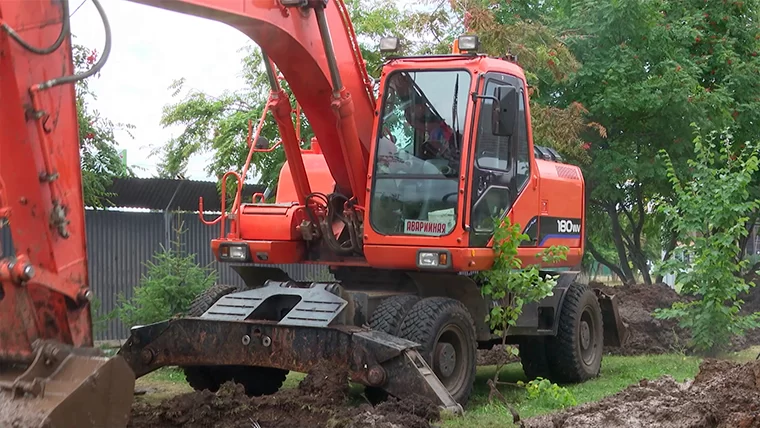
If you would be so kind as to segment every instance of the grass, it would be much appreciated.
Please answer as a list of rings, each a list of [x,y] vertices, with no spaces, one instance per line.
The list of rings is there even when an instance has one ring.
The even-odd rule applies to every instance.
[[[186,382],[184,374],[180,369],[173,367],[166,367],[157,370],[136,380],[135,385],[135,391],[143,390],[147,392],[143,395],[135,395],[135,402],[144,402],[152,404],[157,404],[162,401],[173,396],[194,391]]]
[[[597,400],[616,393],[644,378],[653,379],[668,374],[680,382],[697,374],[700,359],[676,354],[632,357],[604,356],[602,373],[599,378],[580,384],[566,386],[579,404]],[[443,427],[500,427],[511,426],[512,416],[507,407],[495,401],[492,405],[488,403],[489,389],[485,382],[495,374],[495,366],[479,367],[474,393],[462,417],[449,418],[444,422]],[[558,410],[559,406],[551,400],[543,398],[529,401],[525,389],[515,386],[505,386],[500,389],[505,397],[517,411],[522,419]],[[501,381],[515,383],[519,380],[525,380],[520,363],[506,365],[500,376]]]
[[[754,360],[760,355],[760,346],[753,346],[742,351],[729,353],[721,357],[729,360],[741,362],[747,361]]]

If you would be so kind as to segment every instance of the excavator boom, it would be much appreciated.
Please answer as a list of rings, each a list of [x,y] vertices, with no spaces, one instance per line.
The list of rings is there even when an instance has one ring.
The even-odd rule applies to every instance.
[[[134,2],[226,23],[250,37],[274,63],[287,81],[320,144],[326,162],[338,188],[345,194],[363,201],[372,135],[371,126],[356,126],[357,123],[370,124],[374,122],[375,104],[372,81],[366,70],[344,1],[309,0],[283,1],[276,0],[129,0]],[[298,153],[299,141],[284,139],[285,151],[290,144],[293,153]],[[294,180],[308,181],[305,172]],[[288,127],[293,127],[288,111]],[[296,160],[294,156],[288,158],[291,163]]]

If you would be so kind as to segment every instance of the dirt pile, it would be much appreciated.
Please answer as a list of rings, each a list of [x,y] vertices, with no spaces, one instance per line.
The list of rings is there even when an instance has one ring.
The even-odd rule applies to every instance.
[[[741,365],[725,361],[707,360],[700,365],[700,371],[693,382],[681,384],[666,376],[653,381],[642,380],[638,385],[631,386],[617,394],[600,401],[577,406],[559,413],[532,418],[525,421],[525,428],[590,428],[603,427],[607,428],[624,427],[679,428],[760,428],[760,360]]]
[[[477,365],[482,366],[497,365],[510,363],[519,361],[519,357],[509,354],[503,345],[496,345],[490,349],[479,349],[477,353]]]
[[[176,427],[191,428],[283,428],[287,427],[374,428],[427,428],[440,417],[438,407],[428,400],[415,397],[403,400],[390,399],[374,407],[368,404],[356,407],[349,404],[349,382],[345,371],[318,365],[300,384],[298,388],[282,390],[275,395],[251,398],[246,396],[242,385],[229,382],[222,385],[218,392],[201,391],[175,396],[155,406],[139,403],[134,404],[129,428],[172,428]]]
[[[651,315],[656,308],[666,308],[683,298],[666,284],[655,284],[651,285],[639,284],[614,287],[609,287],[599,283],[591,283],[592,287],[602,289],[605,293],[616,296],[621,317],[628,324],[629,332],[628,341],[621,347],[606,347],[605,351],[615,355],[629,355],[658,354],[679,351],[686,348],[689,337],[688,332],[680,328],[676,320],[658,320]]]
[[[602,289],[605,293],[616,296],[621,316],[628,325],[630,335],[627,343],[620,347],[606,347],[605,351],[614,355],[631,355],[658,354],[672,352],[689,352],[690,333],[679,327],[677,320],[660,320],[651,316],[654,310],[660,308],[668,308],[677,301],[690,301],[689,297],[679,295],[666,284],[654,284],[650,285],[640,284],[610,287],[600,283],[589,283],[592,287]],[[729,351],[739,351],[755,345],[760,345],[760,328],[746,332],[745,336],[733,338],[729,347]],[[744,302],[741,313],[750,314],[760,310],[760,286],[751,289],[749,293],[739,296]]]

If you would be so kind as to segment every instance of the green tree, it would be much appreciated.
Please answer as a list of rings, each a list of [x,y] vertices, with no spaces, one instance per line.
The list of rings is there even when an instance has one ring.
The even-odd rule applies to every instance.
[[[102,207],[108,203],[108,197],[112,196],[108,189],[112,182],[113,178],[133,176],[132,170],[123,164],[117,149],[118,143],[115,136],[115,130],[123,129],[128,132],[135,127],[128,124],[114,123],[106,118],[102,117],[98,111],[91,108],[90,101],[97,99],[89,87],[87,78],[76,83],[76,99],[77,107],[84,200],[86,206],[95,207]],[[81,72],[91,67],[97,60],[97,52],[76,44],[73,47],[73,59],[76,72]]]
[[[378,48],[381,37],[398,37],[404,52],[412,52],[416,50],[416,45],[414,39],[414,32],[411,27],[411,17],[394,2],[375,0],[345,0],[346,7],[348,8],[351,21],[357,36],[361,53],[365,61],[368,72],[373,78],[378,79],[384,58]]]
[[[212,152],[212,161],[206,168],[206,172],[219,178],[228,171],[241,171],[245,163],[249,150],[247,142],[249,120],[255,130],[269,95],[270,90],[264,67],[263,58],[259,49],[250,45],[243,49],[242,69],[241,74],[245,83],[245,90],[227,91],[216,97],[193,89],[185,90],[185,79],[176,80],[171,86],[175,97],[180,97],[179,102],[164,107],[161,122],[163,126],[180,125],[184,127],[182,133],[164,145],[154,149],[153,153],[163,158],[159,164],[159,177],[173,177],[184,173],[191,155]],[[272,187],[276,186],[280,170],[285,160],[284,151],[280,148],[268,153],[255,153],[252,158],[252,165],[245,180],[260,174],[258,183]],[[278,129],[269,112],[261,134],[271,142],[277,139]],[[302,114],[301,127],[301,137],[307,147],[312,135]],[[287,92],[287,82],[282,82]],[[295,102],[291,98],[291,105],[295,106]]]
[[[498,218],[494,219],[494,263],[491,269],[479,272],[477,277],[481,284],[481,292],[487,301],[497,302],[487,317],[491,330],[502,337],[502,344],[509,353],[517,355],[517,348],[506,346],[508,329],[515,324],[522,312],[525,304],[538,301],[553,294],[553,290],[559,276],[542,274],[538,263],[523,266],[523,261],[517,256],[520,243],[529,239],[527,235],[523,234],[520,224],[513,224],[508,217],[502,220]],[[549,265],[566,259],[568,248],[553,246],[536,255],[537,259]],[[496,396],[500,397],[505,404],[510,405],[496,388],[500,384],[499,377],[504,364],[500,362],[493,377],[488,383],[491,389],[489,400]],[[515,420],[519,420],[516,411],[509,406]]]
[[[208,267],[199,266],[195,261],[196,255],[186,253],[183,249],[182,236],[186,231],[181,223],[176,231],[177,237],[170,248],[163,248],[153,255],[153,260],[146,262],[147,272],[141,279],[140,283],[134,290],[134,296],[130,299],[126,299],[122,294],[118,296],[118,307],[108,317],[118,317],[126,326],[142,325],[162,321],[179,314],[185,313],[196,296],[215,283],[216,279],[216,273]]]
[[[757,2],[708,2],[693,0],[681,2],[625,0],[610,2],[585,0],[576,2],[554,1],[553,24],[582,65],[566,82],[549,91],[561,106],[580,102],[587,110],[586,119],[602,124],[607,130],[607,138],[589,137],[591,162],[584,167],[589,197],[588,222],[597,226],[589,229],[589,248],[597,259],[611,268],[625,281],[634,281],[638,273],[646,283],[653,282],[646,262],[659,259],[661,250],[669,257],[676,243],[667,218],[649,209],[652,200],[674,198],[662,161],[655,156],[661,150],[667,150],[677,171],[684,168],[693,148],[686,143],[691,137],[690,122],[696,122],[704,130],[716,130],[731,125],[742,142],[750,137],[758,110],[758,49]]]
[[[759,168],[760,143],[745,143],[738,153],[732,150],[736,139],[729,133],[717,134],[711,133],[706,139],[699,137],[694,140],[695,156],[687,161],[691,173],[678,175],[668,153],[662,152],[670,181],[676,196],[675,202],[662,201],[658,207],[672,222],[678,241],[673,257],[659,266],[664,273],[676,273],[676,282],[682,293],[695,298],[691,301],[674,303],[671,308],[658,310],[654,313],[660,318],[677,318],[681,326],[691,330],[695,349],[713,355],[725,348],[732,338],[751,328],[760,328],[760,312],[746,316],[740,313],[743,302],[738,296],[754,287],[754,283],[748,283],[739,275],[749,262],[735,260],[742,250],[740,243],[742,238],[747,235],[747,224],[750,220],[749,214],[760,208],[760,200],[749,191]]]
[[[612,2],[584,0],[564,9],[555,22],[568,34],[564,40],[583,66],[555,89],[557,102],[566,104],[579,103],[585,107],[588,120],[599,123],[607,130],[605,138],[589,135],[589,151],[592,161],[583,167],[587,181],[588,223],[598,226],[590,229],[589,249],[597,260],[609,267],[625,282],[635,281],[637,272],[646,283],[652,283],[648,263],[653,255],[659,259],[659,240],[652,240],[653,245],[647,245],[645,230],[653,230],[659,235],[658,225],[651,226],[649,205],[653,198],[670,194],[664,167],[655,155],[661,150],[668,150],[677,169],[683,166],[682,159],[689,155],[689,146],[683,143],[690,132],[689,122],[693,120],[701,124],[707,121],[711,107],[717,96],[703,90],[700,83],[700,74],[689,49],[695,33],[689,25],[671,23],[666,2],[658,0],[623,0]]]
[[[672,12],[672,19],[691,22],[696,33],[690,50],[701,73],[700,80],[704,91],[715,95],[714,100],[715,104],[710,114],[711,127],[705,127],[705,130],[720,130],[730,126],[735,133],[734,143],[756,139],[756,129],[760,116],[760,26],[758,22],[760,7],[760,0],[702,2],[693,0],[687,3],[691,9],[677,9]],[[755,197],[760,197],[760,174],[754,176],[750,189]],[[760,213],[756,210],[749,214],[750,220],[746,225],[751,228],[757,220]],[[741,249],[738,259],[743,259],[749,233],[740,241]],[[733,147],[733,151],[738,151],[739,147]]]

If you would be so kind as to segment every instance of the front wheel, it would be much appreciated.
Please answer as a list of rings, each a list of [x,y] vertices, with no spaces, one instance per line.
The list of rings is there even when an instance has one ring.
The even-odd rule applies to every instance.
[[[187,382],[196,391],[207,390],[216,392],[222,384],[228,381],[233,381],[244,386],[247,395],[252,396],[268,395],[277,392],[284,382],[289,371],[276,368],[253,366],[189,366],[183,367]],[[231,293],[243,291],[244,287],[222,284],[216,284],[198,295],[190,306],[187,315],[193,317],[200,317],[220,299]]]
[[[410,309],[401,324],[400,337],[421,344],[419,352],[455,400],[464,407],[472,391],[476,370],[477,343],[474,323],[467,308],[457,300],[441,297],[432,297],[421,300]]]
[[[603,349],[603,329],[602,312],[595,293],[585,285],[579,284],[572,284],[566,293],[560,312],[558,332],[556,336],[547,338],[547,356],[553,380],[558,383],[579,383],[598,376],[600,372]]]

